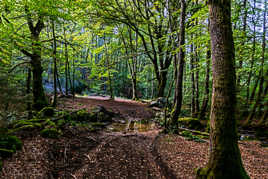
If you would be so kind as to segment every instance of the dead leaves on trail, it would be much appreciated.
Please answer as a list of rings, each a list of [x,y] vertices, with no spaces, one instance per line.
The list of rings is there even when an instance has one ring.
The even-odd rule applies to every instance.
[[[157,139],[156,143],[158,152],[163,161],[175,174],[177,178],[186,179],[191,179],[195,178],[195,171],[194,169],[205,166],[209,156],[209,143],[199,143],[192,141],[188,141],[183,137],[175,135],[162,135]],[[238,143],[241,151],[242,158],[244,166],[251,178],[252,179],[261,179],[268,178],[268,150],[264,148],[260,147],[260,142],[254,141],[244,141]]]

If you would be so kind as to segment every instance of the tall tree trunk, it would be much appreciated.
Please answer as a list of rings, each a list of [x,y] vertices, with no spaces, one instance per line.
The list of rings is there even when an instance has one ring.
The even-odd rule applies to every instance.
[[[210,62],[211,54],[209,42],[210,43],[209,41],[207,46],[206,67],[206,76],[205,89],[205,93],[204,98],[203,100],[201,109],[199,115],[199,119],[204,119],[205,117],[206,112],[207,110],[209,99],[209,87],[210,71]]]
[[[55,29],[55,25],[53,20],[51,21],[52,25],[52,29],[53,41],[53,55],[52,53],[53,58],[53,62],[54,66],[53,71],[53,76],[54,92],[54,97],[53,101],[52,106],[56,107],[57,103],[57,66],[56,51],[57,49],[56,44]]]
[[[245,12],[244,11],[243,22],[243,30],[242,28],[244,38],[245,40],[246,39],[246,35],[247,19],[247,0],[244,0],[243,3],[243,8]],[[239,74],[237,78],[237,84],[238,88],[240,88],[241,74]],[[239,65],[239,69],[242,69],[243,63],[243,61],[241,57],[240,56]],[[245,41],[244,39],[242,43],[241,46],[243,47],[245,43]]]
[[[196,117],[196,112],[195,97],[195,89],[196,91],[195,84],[195,80],[194,67],[194,63],[193,48],[194,50],[193,45],[193,43],[191,43],[190,48],[190,54],[191,52],[190,59],[190,65],[191,75],[192,89],[191,104],[191,113],[192,117]],[[193,39],[193,35],[191,35],[191,39]]]
[[[195,52],[195,56],[196,70],[195,68],[196,72],[195,77],[196,77],[195,82],[196,84],[195,85],[196,89],[195,96],[196,94],[195,98],[195,102],[196,108],[195,106],[196,114],[197,115],[198,115],[200,111],[199,102],[199,59],[197,51],[197,47],[196,46]]]
[[[64,45],[65,53],[64,51],[65,55],[65,94],[67,95],[69,94],[68,87],[68,75],[69,77],[68,73],[69,71],[68,69],[69,65],[68,58],[68,46],[66,38],[66,35],[65,28],[63,28],[64,32]]]
[[[164,93],[166,85],[167,79],[167,71],[162,71],[159,73],[160,79],[158,81],[158,89],[157,87],[158,91],[156,92],[158,92],[157,97],[164,97]]]
[[[33,108],[36,110],[40,110],[44,107],[48,105],[47,99],[46,99],[42,82],[42,77],[43,69],[41,63],[41,59],[40,55],[34,54],[33,55],[31,58],[31,62],[33,75]]]
[[[250,70],[248,75],[247,84],[247,89],[246,100],[247,106],[249,105],[249,101],[250,89],[251,80],[253,71],[253,66],[255,62],[255,58],[256,44],[256,20],[253,18],[255,18],[256,4],[256,0],[254,0],[253,11],[254,16],[252,17],[253,21],[253,43],[252,52],[251,59]]]
[[[210,29],[212,53],[213,90],[212,95],[212,102],[210,118],[210,152],[209,161],[206,167],[198,170],[197,173],[197,178],[207,179],[208,178],[225,179],[229,178],[236,179],[249,179],[249,178],[244,168],[242,163],[240,151],[238,146],[237,125],[235,118],[236,96],[234,50],[231,22],[231,0],[208,0],[210,16]]]
[[[30,67],[28,67],[27,72],[26,88],[26,93],[28,97],[27,102],[27,103],[28,119],[32,118],[32,109],[30,100],[29,96],[30,97],[31,90],[31,86],[32,72]]]
[[[57,69],[57,74],[56,74],[58,86],[60,87],[58,87],[61,95],[62,93],[63,95],[63,92],[61,84],[58,70]]]
[[[32,18],[30,13],[27,7],[25,7],[25,9],[27,21],[28,26],[31,33],[32,47],[32,53],[27,52],[23,50],[21,51],[31,58],[31,62],[33,78],[33,108],[36,110],[40,110],[44,107],[48,105],[48,103],[45,95],[43,86],[42,81],[42,76],[43,70],[41,62],[41,45],[40,39],[39,37],[41,32],[44,27],[43,17],[39,14],[38,20],[35,26],[34,26]]]
[[[174,133],[178,133],[178,118],[181,111],[182,99],[183,81],[183,77],[185,61],[185,51],[184,47],[185,41],[185,30],[186,10],[186,4],[185,0],[181,0],[181,4],[180,23],[179,42],[179,46],[178,63],[177,79],[175,90],[177,90],[175,98],[176,98],[176,100],[173,108],[171,121],[170,128]]]

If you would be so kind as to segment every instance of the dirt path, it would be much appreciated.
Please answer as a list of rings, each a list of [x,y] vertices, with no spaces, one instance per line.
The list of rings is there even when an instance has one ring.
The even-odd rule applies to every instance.
[[[75,110],[83,108],[90,109],[95,106],[100,105],[116,113],[120,118],[115,118],[113,124],[107,127],[107,129],[92,133],[84,129],[74,127],[65,129],[62,137],[58,140],[46,139],[36,136],[25,140],[23,150],[18,152],[11,158],[5,161],[2,178],[95,178],[139,178],[143,179],[150,178],[166,178],[162,168],[158,164],[155,156],[152,151],[153,142],[160,130],[152,123],[147,123],[149,119],[154,116],[154,112],[143,103],[121,99],[111,100],[101,97],[80,97],[73,99],[61,99],[59,107],[71,110]],[[146,123],[135,123],[142,120],[146,120]]]
[[[124,117],[127,121],[113,124],[106,130],[98,133],[98,139],[99,144],[92,150],[85,154],[86,160],[85,164],[82,167],[71,174],[75,178],[139,178],[143,179],[150,178],[166,178],[165,173],[156,161],[155,156],[152,151],[153,142],[160,130],[154,125],[149,128],[145,125],[149,125],[149,123],[145,124],[139,124],[147,127],[144,131],[134,130],[134,128],[138,128],[135,123],[132,124],[133,121],[146,120],[152,118],[154,114],[152,110],[148,108],[145,104],[133,101],[121,99],[110,100],[106,98],[97,97],[76,98],[74,102],[79,104],[77,108],[90,108],[95,105],[100,105],[117,113]],[[130,124],[134,125],[130,131]],[[63,104],[69,104],[66,100]],[[73,101],[68,101],[70,105]],[[112,130],[117,127],[116,131]]]
[[[73,99],[61,99],[59,107],[71,110],[85,108],[89,110],[95,106],[100,105],[116,113],[119,118],[113,119],[114,123],[103,130],[95,132],[90,132],[87,128],[71,126],[66,126],[60,139],[45,139],[34,133],[29,137],[23,140],[24,144],[23,149],[17,152],[10,158],[4,161],[4,164],[0,179],[64,179],[111,178],[138,178],[142,179],[151,178],[179,178],[186,179],[195,178],[195,174],[194,169],[205,165],[208,160],[208,143],[199,143],[185,139],[184,137],[176,135],[159,135],[160,129],[152,122],[148,120],[154,116],[154,112],[145,104],[128,100],[118,99],[112,101],[102,97],[81,97]],[[260,147],[260,143],[256,141],[242,141],[240,145],[241,152],[244,165],[251,178],[257,179],[268,177],[268,150],[264,148]]]

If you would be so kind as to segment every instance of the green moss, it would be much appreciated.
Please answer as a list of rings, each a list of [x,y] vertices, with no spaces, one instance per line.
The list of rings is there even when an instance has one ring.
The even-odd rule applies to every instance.
[[[12,134],[19,131],[24,130],[35,129],[35,126],[33,125],[25,125],[11,130],[10,129],[9,134]]]
[[[51,127],[56,127],[56,126],[55,122],[54,122],[49,119],[47,119],[43,124],[44,126]]]
[[[90,115],[85,109],[81,109],[83,110],[78,111],[76,117],[75,115],[76,119],[74,120],[82,121],[86,121],[90,120]]]
[[[57,126],[61,127],[66,124],[66,121],[63,119],[57,121]]]
[[[198,136],[193,135],[190,131],[182,131],[181,134],[183,136],[188,140],[192,140],[196,142],[201,142],[202,143],[206,141],[202,140],[203,139]]]
[[[14,128],[23,128],[23,126],[27,126],[30,128],[31,125],[33,129],[34,128],[36,127],[37,128],[43,127],[42,126],[41,122],[45,120],[44,119],[40,120],[42,119],[33,119],[29,120],[21,120],[14,122],[13,127]],[[28,127],[24,127],[26,128]]]
[[[97,121],[102,122],[107,121],[111,121],[111,117],[103,112],[96,113],[97,115]]]
[[[40,111],[38,112],[37,116],[41,118],[48,117],[52,117],[55,113],[54,108],[52,107],[45,107]]]
[[[95,122],[90,124],[94,127],[103,127],[107,124],[100,122]]]
[[[12,155],[12,154],[16,151],[7,149],[1,148],[0,149],[0,156],[4,158],[11,157]]]
[[[196,175],[197,173],[197,178],[203,179],[202,178],[206,177],[208,170],[209,169],[205,167],[203,168],[199,168],[195,169]]]
[[[186,117],[184,118],[179,118],[179,125],[180,125],[187,128],[196,130],[200,130],[204,128],[200,121],[199,120],[195,118]]]
[[[192,135],[193,134],[189,131],[182,131],[181,134],[182,136],[187,137],[191,137]]]
[[[17,136],[2,135],[0,138],[0,156],[3,157],[8,157],[12,155],[12,153],[13,153],[17,150],[23,149],[22,148],[22,144],[21,140],[16,137]]]
[[[35,118],[28,120],[30,122],[36,123],[40,123],[45,121],[45,119]]]
[[[12,149],[14,150],[21,149],[22,147],[22,143],[20,139],[15,136],[3,135],[5,136],[1,136],[0,139],[0,148]]]
[[[63,133],[55,128],[45,128],[47,129],[43,129],[40,134],[41,134],[42,137],[47,138],[52,138],[54,139],[59,137],[59,136]]]

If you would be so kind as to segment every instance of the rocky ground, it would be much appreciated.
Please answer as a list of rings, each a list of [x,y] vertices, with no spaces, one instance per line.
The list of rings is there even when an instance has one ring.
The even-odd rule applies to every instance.
[[[194,178],[194,169],[205,165],[208,158],[208,143],[200,143],[187,140],[183,137],[176,135],[168,135],[160,134],[160,129],[154,123],[138,123],[139,120],[147,120],[153,117],[154,112],[145,104],[128,100],[117,99],[113,101],[106,98],[99,97],[81,98],[69,99],[62,99],[59,106],[60,108],[69,109],[92,108],[93,106],[100,105],[115,112],[119,117],[114,119],[114,124],[110,125],[105,129],[94,132],[90,131],[85,127],[66,127],[61,138],[57,139],[47,139],[43,138],[37,134],[33,134],[23,139],[24,144],[22,150],[17,152],[10,158],[4,161],[3,169],[0,178],[6,179],[19,178],[25,179],[56,178],[130,178],[186,178],[184,179]],[[244,141],[239,143],[244,164],[251,178],[261,179],[268,178],[268,149],[260,147],[260,143],[256,141]]]

